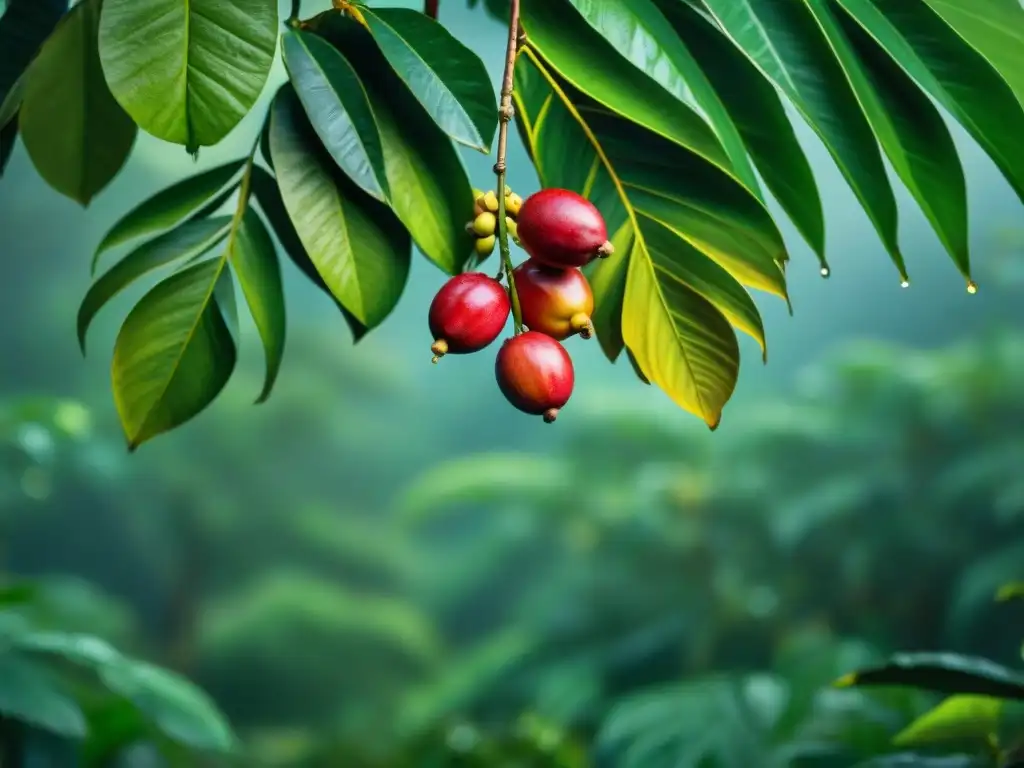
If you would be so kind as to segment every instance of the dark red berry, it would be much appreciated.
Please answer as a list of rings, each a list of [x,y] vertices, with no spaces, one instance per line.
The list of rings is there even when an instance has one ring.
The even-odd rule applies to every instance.
[[[530,330],[537,331],[562,341],[577,332],[586,339],[592,335],[591,316],[594,310],[594,297],[588,281],[581,271],[575,268],[559,269],[546,266],[530,259],[514,270],[515,286],[520,303],[523,322]]]
[[[587,199],[572,191],[563,189],[544,189],[527,198],[524,202],[517,218],[517,235],[522,246],[533,259],[549,266],[562,268],[583,266],[597,257],[610,255],[614,249],[608,239],[606,224],[598,209]]]
[[[500,389],[506,398],[515,408],[532,415],[543,415],[545,422],[550,423],[556,420],[559,409],[564,406],[572,394],[574,383],[574,372],[571,358],[561,344],[551,337],[536,331],[527,331],[504,342],[498,352],[495,367],[496,378]]]
[[[478,351],[488,346],[500,335],[507,321],[511,308],[508,294],[503,285],[493,278],[482,273],[464,273],[451,278],[440,290],[432,301],[429,312],[429,326],[435,341],[431,348],[435,355],[433,363],[446,354],[465,354]]]

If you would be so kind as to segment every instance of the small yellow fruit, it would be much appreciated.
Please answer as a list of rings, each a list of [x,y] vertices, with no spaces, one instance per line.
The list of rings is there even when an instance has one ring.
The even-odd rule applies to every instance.
[[[486,210],[483,204],[484,192],[473,188],[473,199],[474,201],[473,212],[474,218]]]
[[[495,215],[487,210],[477,216],[473,222],[473,232],[480,237],[487,237],[492,235],[496,232],[497,221]]]
[[[484,208],[488,211],[493,213],[498,211],[499,205],[498,199],[493,191],[489,191],[484,195],[483,202]]]
[[[491,254],[494,249],[496,242],[496,236],[492,234],[493,235],[477,239],[474,244],[474,248],[478,256],[482,258]]]
[[[505,218],[507,232],[509,236],[518,242],[517,229],[517,224],[511,217],[507,216]]]
[[[507,198],[509,196],[513,193],[512,192],[511,188],[507,185],[505,185],[504,188],[504,194]]]
[[[514,217],[517,216],[522,206],[523,200],[519,195],[512,193],[506,197],[505,203],[506,213]]]

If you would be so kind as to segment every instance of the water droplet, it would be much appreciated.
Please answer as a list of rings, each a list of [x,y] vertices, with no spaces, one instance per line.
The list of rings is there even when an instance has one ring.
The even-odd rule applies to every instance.
[[[968,293],[973,295],[977,293],[978,289],[977,284],[973,280],[969,280],[966,287]]]
[[[831,273],[830,268],[826,266],[823,266],[820,271],[821,277],[825,278],[829,278]]]
[[[909,288],[910,284],[909,280],[903,279],[900,284],[900,287],[904,289]]]

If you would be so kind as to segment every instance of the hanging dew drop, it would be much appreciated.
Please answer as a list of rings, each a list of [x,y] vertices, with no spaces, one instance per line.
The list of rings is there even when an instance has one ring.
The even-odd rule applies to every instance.
[[[900,287],[904,289],[909,288],[910,284],[909,280],[903,279],[900,284]]]
[[[977,293],[978,289],[977,284],[973,280],[969,280],[966,287],[968,293],[973,295]]]
[[[823,266],[820,270],[821,277],[826,279],[830,277],[831,272],[829,267]]]

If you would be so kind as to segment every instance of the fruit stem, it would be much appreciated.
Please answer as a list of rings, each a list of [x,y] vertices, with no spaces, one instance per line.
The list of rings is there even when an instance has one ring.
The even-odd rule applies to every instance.
[[[504,271],[507,278],[514,325],[515,336],[521,333],[523,329],[519,298],[516,290],[507,231],[505,198],[508,125],[515,115],[512,100],[514,73],[519,37],[519,20],[520,4],[519,0],[510,0],[510,9],[509,32],[500,98],[499,115],[499,128],[497,146],[497,157],[494,168],[497,179],[496,189],[499,207],[497,214],[499,248]]]
[[[291,0],[291,13],[286,21],[290,26],[293,21],[300,19],[301,14],[301,0]]]

